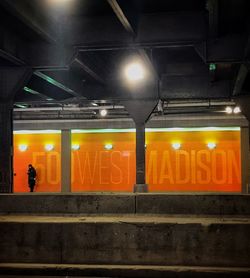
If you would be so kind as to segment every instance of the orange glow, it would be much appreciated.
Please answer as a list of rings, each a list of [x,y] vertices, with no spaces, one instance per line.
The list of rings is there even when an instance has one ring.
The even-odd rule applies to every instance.
[[[93,133],[87,134],[82,133],[78,134],[72,134],[72,140],[81,143],[81,149],[76,152],[72,152],[72,191],[76,192],[79,191],[127,191],[132,192],[135,181],[135,133]],[[108,144],[113,145],[113,149],[107,150],[104,146]]]
[[[240,135],[240,131],[194,131],[190,132],[147,132],[146,137],[147,146],[146,151],[146,181],[149,185],[150,192],[167,192],[171,191],[182,192],[241,192]],[[119,191],[132,192],[135,181],[135,133],[126,132],[120,133],[112,132],[108,133],[72,133],[72,143],[81,145],[79,150],[72,150],[72,179],[71,188],[72,192],[91,191]],[[32,163],[38,171],[38,181],[37,192],[59,192],[61,180],[60,159],[60,134],[32,134],[28,135],[15,135],[15,145],[14,168],[16,174],[15,179],[15,192],[28,192],[27,179],[27,164]],[[54,150],[50,152],[45,151],[43,146],[49,142],[55,146]],[[26,152],[21,152],[17,147],[25,142],[29,147]],[[172,142],[181,142],[181,148],[176,150],[172,148]],[[216,142],[216,148],[208,149],[207,142]],[[103,147],[108,143],[113,144],[113,149],[107,150]]]
[[[171,133],[157,132],[146,133],[148,143],[147,150],[147,181],[150,191],[184,191],[237,192],[241,192],[241,175],[240,152],[240,131],[196,131],[194,132],[176,132]],[[167,142],[172,142],[172,138],[178,138],[182,145],[181,149],[177,150],[170,148]],[[206,147],[207,138],[213,138],[213,142],[217,142],[216,149],[210,150]]]
[[[61,161],[61,134],[14,134],[14,174],[15,172],[14,181],[14,192],[29,192],[27,173],[28,164],[32,164],[36,168],[37,174],[37,179],[35,189],[36,192],[61,192]],[[24,141],[29,147],[25,152],[21,152],[18,148],[19,144],[23,144]],[[51,152],[45,151],[44,146],[49,143],[54,145],[54,149]]]

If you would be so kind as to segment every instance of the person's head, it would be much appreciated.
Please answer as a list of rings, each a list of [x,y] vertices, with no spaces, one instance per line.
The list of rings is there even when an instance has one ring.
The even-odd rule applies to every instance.
[[[30,164],[29,163],[28,168],[31,168],[33,166]]]

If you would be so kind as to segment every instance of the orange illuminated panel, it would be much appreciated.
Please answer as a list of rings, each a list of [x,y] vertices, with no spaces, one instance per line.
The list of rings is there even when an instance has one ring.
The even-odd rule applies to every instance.
[[[28,164],[32,164],[36,168],[37,174],[35,190],[37,192],[61,192],[61,134],[53,134],[49,133],[41,134],[26,134],[14,134],[14,192],[29,192],[27,173]],[[48,146],[46,151],[45,146]]]
[[[240,131],[189,131],[187,132],[148,132],[146,136],[147,146],[146,157],[147,155],[147,181],[150,191],[196,191],[225,192],[241,192],[241,174],[240,151]],[[175,142],[180,143],[180,148],[176,150],[171,146]],[[215,149],[209,149],[207,144],[213,142]]]
[[[135,133],[114,133],[110,132],[108,133],[76,133],[72,134],[72,145],[76,144],[80,146],[80,149],[76,151],[72,151],[72,192],[81,191],[128,191],[132,192],[135,181]]]
[[[164,129],[160,130],[151,130],[146,133],[146,182],[148,183],[150,192],[229,192],[241,192],[240,134],[240,129],[220,129],[212,128],[211,130],[193,129],[184,129],[180,131]],[[72,177],[71,188],[72,192],[91,191],[117,191],[132,192],[135,182],[136,161],[135,152],[135,131],[100,131],[76,132],[72,134]],[[29,163],[34,164],[38,174],[36,192],[60,192],[61,174],[60,164],[61,156],[61,134],[14,134],[14,171],[16,175],[14,179],[14,192],[28,192],[27,175],[27,167]],[[46,143],[51,151],[43,149]]]

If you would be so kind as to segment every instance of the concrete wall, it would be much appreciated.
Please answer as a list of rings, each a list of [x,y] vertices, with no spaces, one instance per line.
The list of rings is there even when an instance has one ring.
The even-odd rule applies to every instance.
[[[7,214],[11,213],[18,214],[104,214],[181,214],[204,215],[250,215],[250,195],[214,194],[135,194],[107,194],[88,194],[14,194],[0,195],[0,214]]]
[[[219,221],[195,219],[190,221],[186,218],[172,219],[166,218],[159,221],[157,218],[143,218],[131,219],[124,217],[117,220],[113,219],[93,219],[89,221],[85,219],[54,221],[47,218],[41,221],[37,219],[31,224],[24,219],[20,222],[16,221],[0,222],[0,262],[5,263],[27,263],[102,264],[143,265],[181,265],[192,266],[196,265],[203,266],[250,266],[250,222],[244,223],[239,220],[237,224],[233,221]]]
[[[98,214],[109,214],[116,213],[125,214],[134,213],[135,207],[135,197],[131,194],[61,194],[18,194],[16,195],[11,194],[7,195],[0,195],[0,214],[12,213],[23,214]]]

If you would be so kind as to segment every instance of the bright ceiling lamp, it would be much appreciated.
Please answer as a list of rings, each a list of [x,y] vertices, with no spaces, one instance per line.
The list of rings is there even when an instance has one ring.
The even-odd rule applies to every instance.
[[[225,112],[228,114],[232,114],[233,112],[233,111],[232,107],[228,106],[227,108],[226,106]]]
[[[124,73],[125,73],[125,76],[128,81],[134,82],[143,80],[145,77],[145,69],[143,65],[139,62],[133,62],[127,65],[126,65]]]
[[[58,6],[67,4],[73,1],[71,0],[46,0],[49,5],[54,6]]]
[[[178,150],[181,148],[181,144],[178,142],[174,142],[176,143],[172,143],[172,145],[173,149]]]
[[[113,145],[109,143],[107,145],[106,143],[104,147],[105,149],[106,150],[112,150],[113,149]]]
[[[73,144],[72,146],[72,150],[76,151],[80,149],[80,145],[78,144]]]
[[[18,149],[22,152],[23,152],[27,151],[28,147],[28,145],[24,144],[20,144],[18,147]]]
[[[234,114],[237,114],[241,112],[241,111],[240,107],[236,106],[233,110]]]
[[[216,148],[216,143],[212,142],[208,142],[207,145],[207,147],[211,150]]]
[[[107,116],[108,112],[106,109],[102,109],[101,111],[100,109],[100,115],[103,117]]]
[[[46,144],[45,146],[45,150],[48,151],[52,151],[54,149],[54,145],[52,144]]]

